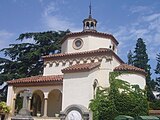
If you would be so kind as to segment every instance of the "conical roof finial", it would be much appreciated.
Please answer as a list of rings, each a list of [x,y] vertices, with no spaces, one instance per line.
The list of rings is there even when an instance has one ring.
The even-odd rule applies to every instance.
[[[91,0],[90,0],[89,11],[89,18],[93,17],[92,16],[92,9]]]
[[[96,28],[97,20],[92,18],[92,7],[91,0],[90,0],[89,11],[89,17],[88,18],[83,20],[83,31],[92,31],[96,32]]]

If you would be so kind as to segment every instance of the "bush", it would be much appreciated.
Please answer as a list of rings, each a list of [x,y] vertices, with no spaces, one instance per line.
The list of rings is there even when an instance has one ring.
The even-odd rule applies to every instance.
[[[152,110],[160,110],[160,100],[152,100],[154,101],[150,101],[149,104],[149,109]]]
[[[3,102],[0,102],[0,113],[5,114],[10,113],[10,107],[5,104],[7,103]]]
[[[97,90],[95,99],[91,100],[89,107],[93,112],[93,120],[113,120],[116,116],[121,115],[126,115],[134,117],[145,115],[148,115],[148,104],[146,92],[140,89],[138,85],[131,86],[129,83],[115,78],[121,73],[119,73],[114,72],[110,74],[110,86],[109,88],[105,88],[99,87]]]

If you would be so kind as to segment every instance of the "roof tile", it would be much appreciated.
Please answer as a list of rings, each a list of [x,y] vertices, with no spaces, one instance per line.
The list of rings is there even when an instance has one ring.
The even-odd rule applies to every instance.
[[[35,76],[24,78],[17,79],[6,82],[9,84],[31,84],[42,83],[57,82],[62,82],[63,80],[63,76],[61,75],[56,75],[48,76],[44,76],[38,75],[40,76]]]
[[[61,72],[66,73],[79,72],[85,72],[93,69],[100,66],[100,63],[98,62],[94,62],[96,63],[90,63],[80,64],[76,64],[72,66],[70,66],[61,70],[63,71]]]
[[[145,70],[141,69],[137,67],[125,64],[122,64],[117,67],[113,69],[115,70],[113,71],[132,71],[144,74],[146,75],[146,74]]]
[[[67,56],[68,58],[68,56],[79,55],[90,54],[95,53],[108,52],[112,52],[112,50],[105,48],[100,48],[96,50],[87,51],[81,52],[67,53],[62,54],[64,53],[62,53],[49,55],[43,56],[41,57],[44,58],[57,57],[63,57]]]

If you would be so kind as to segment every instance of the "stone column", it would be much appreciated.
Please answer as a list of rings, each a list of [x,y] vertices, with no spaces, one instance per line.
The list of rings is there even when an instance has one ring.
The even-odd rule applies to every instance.
[[[7,97],[7,105],[11,107],[12,107],[12,103],[13,101],[12,100],[14,99],[10,100],[12,99],[10,98],[14,98],[14,91],[13,86],[8,86]]]
[[[12,111],[12,115],[15,115],[15,108],[16,110],[15,106],[16,98],[13,98],[13,106],[11,107],[13,107]]]
[[[30,112],[31,102],[32,97],[29,97],[28,102],[28,109]]]
[[[48,98],[44,98],[44,113],[43,117],[47,117],[47,106]]]

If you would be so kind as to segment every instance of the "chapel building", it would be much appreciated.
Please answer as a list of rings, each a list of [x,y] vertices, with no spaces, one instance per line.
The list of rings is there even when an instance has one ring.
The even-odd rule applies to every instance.
[[[125,64],[121,58],[117,54],[118,48],[118,42],[114,36],[110,34],[99,32],[96,30],[97,20],[92,18],[91,13],[88,18],[83,20],[83,30],[80,32],[69,33],[63,38],[61,46],[61,53],[46,56],[42,56],[44,63],[44,70],[43,75],[34,76],[26,78],[22,78],[14,80],[8,81],[8,90],[7,103],[11,108],[11,112],[14,116],[16,109],[15,104],[17,96],[23,91],[27,89],[33,94],[28,100],[28,109],[32,111],[32,116],[37,116],[38,112],[42,118],[53,117],[61,115],[62,119],[67,120],[67,116],[74,111],[73,113],[77,113],[77,115],[82,115],[82,119],[86,119],[83,117],[90,117],[91,115],[88,107],[91,99],[94,99],[95,93],[98,86],[106,87],[110,87],[109,80],[109,74],[114,71],[130,71],[127,73],[121,74],[118,78],[128,82],[132,85],[138,84],[142,90],[144,89],[146,84],[145,79],[146,75],[145,71],[139,68]]]

